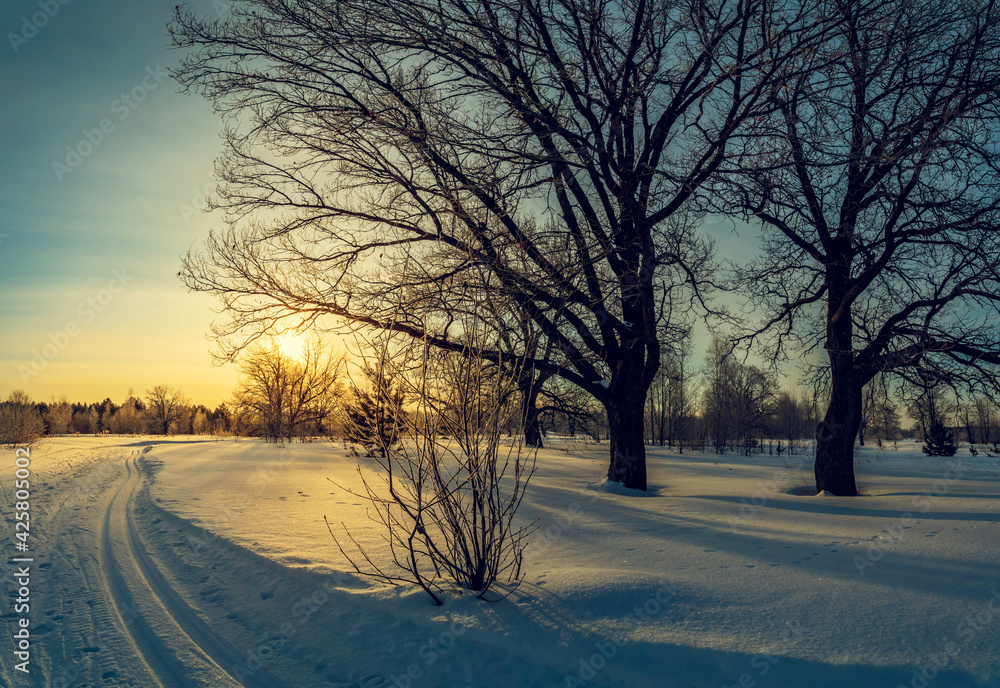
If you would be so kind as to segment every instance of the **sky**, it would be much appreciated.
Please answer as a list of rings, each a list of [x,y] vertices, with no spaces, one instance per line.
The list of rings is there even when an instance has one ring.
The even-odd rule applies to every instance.
[[[166,28],[175,2],[107,0],[40,0],[4,4],[0,14],[0,92],[7,94],[0,115],[4,139],[0,191],[0,291],[0,396],[21,388],[39,402],[67,394],[71,401],[123,400],[131,387],[138,396],[158,383],[177,387],[195,402],[214,406],[231,394],[237,376],[232,366],[214,367],[209,353],[214,345],[205,336],[215,315],[210,297],[187,292],[177,276],[181,255],[197,245],[219,219],[198,211],[205,192],[214,189],[213,161],[220,152],[221,123],[203,98],[182,94],[166,72],[182,55],[170,48]],[[218,10],[209,1],[190,5],[208,15]]]
[[[36,402],[67,397],[72,401],[124,400],[131,389],[138,397],[157,384],[176,387],[194,402],[212,407],[230,397],[237,381],[234,365],[213,366],[208,331],[216,316],[212,297],[188,292],[177,277],[182,254],[200,247],[210,228],[221,226],[221,217],[199,211],[205,195],[215,189],[214,160],[221,152],[221,121],[201,97],[182,94],[167,72],[183,55],[170,47],[166,29],[175,3],[162,0],[36,0],[4,4],[0,12],[0,93],[7,94],[0,115],[5,147],[0,160],[0,293],[0,399],[16,388],[25,390]],[[722,231],[721,255],[747,256],[747,237],[737,238]],[[226,11],[223,0],[200,0],[188,6],[210,17]]]

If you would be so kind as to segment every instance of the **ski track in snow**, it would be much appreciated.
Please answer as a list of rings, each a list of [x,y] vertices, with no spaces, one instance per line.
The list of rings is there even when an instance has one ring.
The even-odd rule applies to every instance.
[[[245,668],[238,681],[233,675],[246,660],[245,655],[213,629],[166,578],[162,565],[147,549],[140,534],[138,502],[148,503],[148,488],[140,464],[140,453],[114,448],[102,463],[87,461],[62,483],[75,481],[103,467],[102,481],[87,481],[85,489],[68,489],[57,504],[36,510],[32,551],[52,556],[45,562],[36,555],[32,610],[32,674],[14,671],[8,652],[0,653],[0,686],[157,686],[161,688],[185,688],[242,686],[264,688],[309,684],[284,682],[262,667]],[[42,488],[46,494],[57,486],[47,485]]]
[[[222,686],[241,685],[222,668],[239,666],[240,652],[215,633],[167,582],[139,537],[134,516],[136,499],[143,484],[137,459],[134,455],[126,463],[126,479],[116,490],[107,507],[102,534],[102,568],[119,612],[122,624],[128,628],[131,642],[137,647],[162,686]],[[283,685],[267,672],[262,671],[243,680],[243,684],[252,688]],[[126,583],[118,562],[129,562],[132,568],[128,577],[132,584]],[[144,601],[138,614],[133,613],[138,598]],[[117,543],[122,552],[114,552],[113,542]],[[161,634],[171,639],[170,643],[162,641]],[[163,630],[158,634],[152,630],[154,626]]]

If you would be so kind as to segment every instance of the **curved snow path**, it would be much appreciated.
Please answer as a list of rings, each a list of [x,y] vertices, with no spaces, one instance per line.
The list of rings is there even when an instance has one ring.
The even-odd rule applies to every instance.
[[[153,447],[148,445],[136,452],[134,444],[49,452],[33,462],[31,555],[31,654],[28,674],[16,670],[6,641],[0,656],[0,686],[84,686],[152,688],[266,688],[291,685],[263,667],[246,670],[246,650],[241,652],[233,642],[249,645],[258,638],[210,608],[198,609],[199,589],[204,577],[196,570],[177,576],[171,567],[184,560],[187,548],[178,546],[175,530],[166,530],[149,504],[148,490],[151,477],[139,458]],[[0,536],[6,542],[13,538],[7,504],[2,505]],[[251,572],[238,552],[244,566],[235,568],[223,585],[244,581]],[[0,611],[1,637],[5,637],[16,615],[6,609]],[[9,588],[12,565],[6,560],[0,573],[4,589]],[[217,546],[217,559],[226,556]]]
[[[180,670],[167,647],[163,644],[152,630],[144,615],[139,611],[134,596],[125,580],[121,565],[115,559],[114,538],[121,542],[122,521],[129,521],[127,509],[134,486],[138,481],[139,474],[131,469],[135,460],[134,455],[125,462],[127,474],[124,482],[120,483],[106,503],[100,539],[100,571],[117,615],[121,628],[126,629],[126,639],[136,651],[136,656],[143,658],[142,666],[161,687],[176,685],[188,686],[193,684]],[[122,500],[123,489],[130,484],[134,484],[127,492],[127,496]],[[115,538],[111,535],[112,528],[119,537]]]
[[[136,497],[145,484],[138,463],[138,454],[134,454],[125,462],[126,476],[107,503],[101,540],[101,567],[123,626],[128,629],[130,639],[162,686],[246,686],[250,688],[264,688],[286,685],[263,670],[237,680],[222,667],[238,666],[242,660],[240,652],[216,633],[170,585],[141,541],[133,515]],[[140,614],[132,613],[137,606]],[[182,662],[176,661],[187,654]]]

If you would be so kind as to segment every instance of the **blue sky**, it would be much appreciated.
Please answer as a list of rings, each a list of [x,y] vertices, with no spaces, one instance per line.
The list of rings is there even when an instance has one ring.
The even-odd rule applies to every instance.
[[[38,401],[68,393],[71,400],[123,399],[130,387],[139,393],[156,384],[175,385],[197,402],[215,405],[230,394],[236,378],[231,367],[213,368],[205,335],[214,316],[210,298],[186,292],[177,277],[180,255],[200,241],[217,218],[190,211],[204,187],[213,188],[213,161],[220,150],[220,122],[203,99],[182,95],[165,70],[181,56],[170,48],[165,29],[175,2],[39,0],[5,4],[0,14],[0,87],[6,96],[0,119],[5,136],[0,191],[0,289],[0,395],[21,387]],[[216,10],[209,2],[191,5],[209,14]]]

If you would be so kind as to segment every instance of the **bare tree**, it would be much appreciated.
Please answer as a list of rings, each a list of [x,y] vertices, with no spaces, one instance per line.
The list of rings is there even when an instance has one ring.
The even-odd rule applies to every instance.
[[[74,404],[74,409],[71,421],[71,427],[74,432],[80,434],[93,434],[97,432],[100,418],[98,411],[92,405],[84,404]]]
[[[661,364],[653,383],[647,401],[648,439],[662,446],[677,447],[682,454],[684,445],[695,406],[689,358],[691,353],[691,330],[689,329],[672,345],[665,347]]]
[[[777,75],[795,77],[795,55],[822,34],[824,21],[809,16],[804,4],[750,0],[738,3],[508,0],[253,0],[236,4],[228,20],[203,19],[179,7],[170,28],[175,46],[191,50],[174,74],[181,84],[206,96],[231,122],[219,170],[225,184],[211,204],[226,211],[230,229],[208,237],[205,253],[189,253],[182,274],[189,288],[219,295],[229,319],[214,329],[230,354],[286,317],[326,323],[326,318],[405,333],[446,350],[461,351],[464,345],[453,316],[488,298],[511,303],[552,343],[552,359],[485,349],[484,360],[514,358],[528,369],[562,377],[598,399],[606,410],[610,434],[609,479],[640,490],[646,487],[643,411],[646,393],[661,361],[658,335],[678,298],[704,305],[711,247],[694,234],[688,202],[727,156],[727,142],[740,123],[772,107],[765,100]]]
[[[752,454],[773,413],[777,392],[777,383],[773,373],[738,361],[727,343],[716,337],[710,346],[706,369],[706,385],[703,398],[703,412],[717,452],[722,453],[732,448],[738,448],[748,455]]]
[[[692,349],[691,329],[677,341],[672,359],[674,375],[672,379],[673,387],[671,394],[672,407],[670,415],[671,421],[667,439],[668,446],[676,447],[681,454],[691,433],[693,420],[695,415],[697,388],[691,361]]]
[[[9,395],[7,399],[0,403],[0,445],[15,447],[28,447],[35,443],[43,435],[45,428],[43,419],[35,404],[23,390],[14,390]]]
[[[239,364],[239,381],[234,396],[236,410],[252,417],[260,435],[268,442],[289,441],[304,434],[332,415],[335,405],[339,360],[329,353],[323,354],[323,346],[318,339],[313,339],[305,347],[299,360],[283,354],[273,341],[270,346],[256,345],[246,350]]]
[[[998,422],[997,405],[990,399],[983,397],[978,397],[973,401],[974,411],[975,440],[980,444],[995,447],[1000,443],[1000,428]]]
[[[917,422],[921,439],[926,438],[932,425],[940,423],[947,425],[958,410],[956,402],[950,395],[946,386],[938,376],[918,370],[918,375],[903,386],[902,391],[904,397],[907,401],[907,413]]]
[[[211,434],[212,430],[212,426],[209,417],[209,413],[205,408],[201,408],[196,411],[192,421],[192,433],[198,435],[204,435]]]
[[[885,440],[897,438],[899,431],[899,424],[900,420],[896,405],[892,398],[892,391],[886,374],[880,373],[866,385],[863,392],[865,420],[863,426],[865,430],[864,437],[872,437],[880,448]],[[859,430],[859,442],[861,436]]]
[[[171,424],[181,418],[188,401],[177,389],[164,385],[158,385],[146,391],[146,410],[147,416],[158,434],[168,435],[170,431]]]
[[[734,378],[735,386],[730,395],[731,411],[736,432],[735,436],[744,454],[749,456],[758,448],[760,438],[774,412],[774,407],[777,391],[777,382],[773,373],[754,366],[741,365],[737,367]]]
[[[705,385],[702,398],[702,411],[706,436],[712,439],[716,453],[725,453],[731,446],[734,434],[732,419],[728,403],[729,390],[733,389],[735,372],[730,349],[718,338],[713,338],[707,355],[703,372]]]
[[[787,391],[783,391],[777,394],[774,403],[774,413],[772,425],[775,437],[786,440],[789,454],[794,453],[796,444],[802,440],[812,436],[811,415],[807,398],[801,397],[797,399],[793,394]],[[779,441],[779,454],[782,449]]]
[[[747,122],[720,171],[716,210],[736,211],[763,228],[763,246],[758,258],[739,271],[739,281],[764,319],[747,331],[748,341],[760,341],[769,355],[780,358],[789,346],[825,350],[830,399],[817,433],[816,488],[840,495],[856,495],[852,452],[862,417],[862,390],[880,371],[910,378],[921,368],[960,385],[997,387],[998,380],[987,368],[1000,362],[997,348],[1000,307],[1000,244],[998,122],[1000,98],[1000,18],[995,1],[939,4],[901,0],[836,0],[823,12],[842,19],[821,47],[807,56],[808,67],[769,94],[775,114]]]

